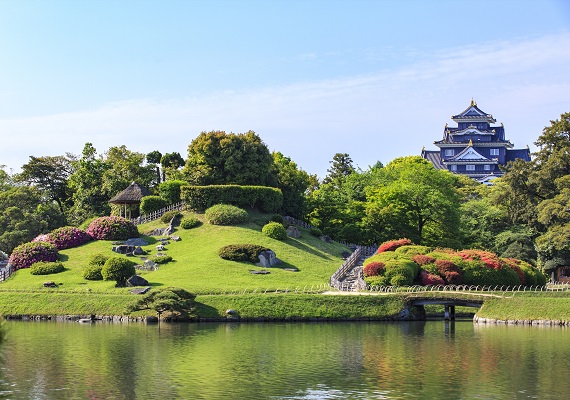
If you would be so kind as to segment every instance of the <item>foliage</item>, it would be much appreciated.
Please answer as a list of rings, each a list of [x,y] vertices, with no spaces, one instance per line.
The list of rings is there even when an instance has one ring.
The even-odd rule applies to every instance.
[[[394,250],[397,254],[405,255],[411,257],[416,256],[414,255],[424,254],[428,253],[432,248],[428,246],[417,245],[413,245],[411,244],[409,245],[401,246]]]
[[[457,285],[462,283],[462,275],[461,271],[458,266],[449,260],[441,260],[441,259],[434,262],[436,266],[440,276],[444,279],[446,284],[452,284]]]
[[[140,208],[140,213],[143,215],[147,215],[166,207],[168,203],[165,199],[159,196],[145,196],[141,199]]]
[[[116,281],[118,287],[122,287],[126,286],[126,280],[132,276],[136,274],[135,267],[135,263],[127,258],[117,257],[110,257],[103,266],[101,270],[101,274],[104,280],[112,280]]]
[[[65,269],[62,262],[58,261],[52,262],[41,261],[35,263],[30,266],[30,273],[33,275],[46,275],[58,273],[64,271]]]
[[[130,220],[116,216],[98,217],[90,223],[87,229],[88,234],[95,239],[102,240],[124,240],[139,236],[137,228]]]
[[[259,255],[264,251],[270,250],[265,247],[260,245],[248,244],[236,244],[225,246],[219,249],[218,255],[222,258],[226,260],[235,261],[248,261],[256,264],[259,260]]]
[[[83,268],[82,275],[84,279],[89,280],[97,281],[98,280],[103,280],[102,272],[103,265],[95,264],[90,264]]]
[[[274,239],[279,240],[286,240],[287,238],[287,232],[283,224],[276,222],[269,222],[269,223],[264,226],[263,225],[262,231],[264,234]]]
[[[173,260],[172,256],[168,255],[157,255],[159,254],[152,256],[151,261],[152,261],[158,264],[165,264],[172,261]]]
[[[155,166],[156,176],[156,180],[157,184],[161,184],[161,177],[160,170],[159,166],[162,155],[157,149],[146,154],[146,159],[147,163],[156,165]]]
[[[329,184],[331,183],[337,186],[341,186],[344,178],[349,175],[356,171],[353,166],[353,162],[348,153],[336,153],[333,157],[332,161],[330,161],[331,167],[327,171],[327,175],[322,182],[325,184]]]
[[[210,224],[219,225],[235,225],[243,223],[247,221],[248,217],[248,213],[244,210],[240,208],[231,205],[223,204],[219,204],[211,207],[206,210],[204,215],[206,219]]]
[[[203,223],[200,220],[194,217],[186,217],[182,219],[180,226],[184,229],[191,229],[199,226]]]
[[[321,237],[323,235],[322,231],[319,228],[313,227],[310,230],[310,234],[313,236],[317,237]]]
[[[92,239],[90,235],[82,229],[70,226],[66,226],[64,227],[58,228],[45,235],[40,235],[33,239],[33,242],[41,241],[50,243],[56,246],[57,250],[61,250],[79,246],[86,243]]]
[[[279,223],[283,224],[284,223],[284,219],[282,215],[280,214],[273,214],[270,219],[270,221]]]
[[[377,254],[388,251],[394,251],[400,247],[410,245],[412,245],[412,241],[406,238],[402,238],[404,239],[394,240],[388,241],[381,244],[377,250]]]
[[[100,266],[102,267],[109,258],[109,256],[105,254],[99,253],[97,253],[90,256],[89,261],[89,265],[96,266]]]
[[[298,168],[296,164],[289,158],[278,152],[272,154],[277,183],[277,187],[281,190],[283,198],[281,210],[284,215],[300,218],[304,217],[306,210],[306,204],[305,193],[309,187],[310,181],[309,174]]]
[[[185,165],[185,162],[181,155],[177,152],[167,153],[161,158],[160,163],[162,167],[163,181],[174,179],[179,179],[182,175],[179,169]]]
[[[14,269],[26,268],[37,262],[43,261],[50,262],[56,261],[58,257],[58,251],[54,244],[42,242],[31,242],[29,243],[25,243],[16,247],[10,255],[9,261]]]
[[[176,210],[166,211],[161,217],[160,220],[163,223],[170,223],[171,220],[176,217],[178,218],[182,217],[182,213],[180,211]]]
[[[380,271],[384,269],[385,268],[385,264],[381,262],[377,261],[368,264],[363,268],[363,272],[365,277],[376,276],[380,275]]]
[[[219,185],[212,185],[208,186],[186,186],[182,188],[182,197],[188,208],[198,211],[202,211],[216,204],[228,204],[240,207],[258,208],[261,212],[275,212],[279,210],[282,204],[283,196],[280,190],[276,188],[261,186],[220,185]]]
[[[183,172],[187,180],[194,185],[209,185],[226,184],[249,185],[274,185],[276,181],[273,169],[273,159],[267,147],[256,133],[251,131],[241,134],[227,134],[223,131],[202,132],[188,147],[188,157]]]
[[[435,263],[436,259],[428,255],[422,254],[416,254],[412,259],[414,262],[420,266],[424,266],[425,265]]]
[[[179,180],[169,180],[162,183],[158,186],[158,192],[161,197],[166,200],[167,204],[175,204],[181,202],[181,187],[190,185],[187,181]]]
[[[443,285],[445,284],[444,280],[439,276],[435,274],[429,272],[423,269],[420,273],[420,280],[422,285],[427,286]]]
[[[153,290],[143,296],[137,301],[127,307],[127,312],[132,312],[149,309],[161,314],[168,313],[170,317],[177,316],[187,317],[194,311],[195,305],[195,295],[181,288],[168,287],[158,290]]]

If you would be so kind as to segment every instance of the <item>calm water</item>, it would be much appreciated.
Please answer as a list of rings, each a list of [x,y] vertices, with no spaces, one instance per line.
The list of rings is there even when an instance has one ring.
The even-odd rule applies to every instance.
[[[97,323],[91,324],[44,322],[8,322],[4,325],[8,330],[8,336],[0,351],[0,398],[15,399],[350,399],[521,399],[567,399],[570,392],[570,329],[499,326],[477,326],[468,321],[447,325],[442,321],[416,323],[187,324],[163,324],[159,325]]]

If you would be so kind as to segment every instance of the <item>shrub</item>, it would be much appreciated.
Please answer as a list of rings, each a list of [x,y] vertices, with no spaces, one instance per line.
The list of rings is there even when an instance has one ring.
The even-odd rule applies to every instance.
[[[140,310],[152,309],[153,310],[160,314],[167,313],[172,316],[182,316],[186,317],[194,311],[195,303],[195,295],[180,288],[167,287],[159,290],[153,290],[138,299],[138,300],[127,307],[127,312],[132,312]]]
[[[44,242],[31,242],[29,243],[25,243],[16,247],[13,251],[9,259],[9,261],[14,269],[26,268],[37,262],[43,261],[50,262],[56,261],[58,256],[58,250],[53,244]]]
[[[81,245],[91,240],[91,236],[85,231],[75,227],[70,226],[66,226],[54,230],[47,235],[47,241],[53,244],[60,250],[76,247]]]
[[[385,276],[373,276],[369,277],[365,277],[365,281],[367,285],[374,286],[388,286],[389,282]]]
[[[41,261],[35,263],[30,266],[30,273],[33,275],[46,275],[58,273],[64,271],[65,269],[61,261],[49,262]]]
[[[390,285],[395,286],[409,286],[412,282],[409,278],[404,275],[398,274],[399,275],[395,275],[390,278]]]
[[[439,276],[435,274],[429,272],[425,270],[422,270],[420,274],[421,285],[428,286],[433,285],[431,286],[440,285],[444,285],[444,280]]]
[[[465,260],[480,261],[484,263],[488,268],[497,269],[501,269],[504,265],[496,254],[489,252],[481,250],[463,250],[456,253],[460,256]]]
[[[167,200],[159,196],[144,196],[141,200],[140,207],[139,205],[140,213],[144,215],[152,213],[166,207],[168,204]]]
[[[378,254],[384,252],[390,251],[394,251],[398,248],[402,246],[410,245],[414,244],[408,239],[403,238],[405,239],[394,240],[385,242],[380,245],[376,253]]]
[[[115,216],[106,216],[97,218],[90,223],[87,229],[87,233],[92,237],[99,240],[125,240],[134,237],[138,237],[139,235],[137,228],[131,221],[121,217]]]
[[[109,258],[110,257],[106,255],[101,253],[99,253],[91,256],[89,260],[89,265],[96,266],[100,266],[102,267]]]
[[[287,232],[283,225],[281,223],[275,222],[269,222],[269,223],[264,226],[263,225],[262,231],[263,233],[271,238],[278,240],[286,240],[287,238]]]
[[[395,250],[396,253],[410,257],[412,257],[418,255],[422,255],[427,253],[432,250],[431,249],[431,248],[427,246],[417,245],[407,245],[399,247]]]
[[[213,206],[209,208],[205,211],[205,217],[208,222],[214,225],[233,225],[243,223],[247,221],[248,217],[248,213],[244,210],[238,207],[230,205],[224,204],[219,204]]]
[[[270,221],[275,222],[282,224],[284,223],[284,219],[282,215],[280,214],[273,214],[270,219]]]
[[[169,180],[161,183],[158,187],[158,191],[161,198],[165,199],[168,204],[173,204],[177,203],[181,201],[181,187],[190,185],[188,182],[179,180]]]
[[[461,271],[458,266],[451,261],[447,260],[436,260],[435,263],[440,276],[444,278],[445,282],[449,284],[453,284],[457,285],[462,283],[461,276]]]
[[[319,237],[323,235],[322,231],[318,228],[317,227],[313,227],[310,229],[310,233],[312,236]]]
[[[171,220],[175,217],[182,217],[182,215],[179,211],[175,210],[170,210],[172,211],[168,211],[163,214],[160,219],[162,223],[170,223]]]
[[[103,277],[101,272],[102,270],[102,265],[92,264],[91,264],[83,268],[82,274],[84,279],[89,280],[103,280]]]
[[[102,268],[101,273],[104,280],[115,280],[117,283],[117,287],[125,287],[127,279],[136,273],[135,268],[135,263],[127,258],[117,257],[112,257],[107,260]]]
[[[187,217],[181,220],[181,228],[186,229],[191,229],[200,225],[201,225],[201,221],[194,217]]]
[[[425,265],[434,263],[436,260],[436,259],[430,256],[426,255],[418,254],[419,255],[415,255],[412,259],[414,262],[420,266],[424,266]]]
[[[377,276],[381,274],[381,272],[383,272],[385,265],[384,263],[377,261],[368,264],[363,268],[363,272],[365,277]]]
[[[151,258],[151,260],[154,262],[158,264],[165,264],[173,260],[173,259],[171,256],[167,255],[156,255]]]
[[[233,245],[228,245],[221,248],[218,253],[221,258],[226,260],[235,261],[249,261],[255,263],[259,262],[259,255],[261,252],[270,250],[263,246],[251,244],[235,244]]]

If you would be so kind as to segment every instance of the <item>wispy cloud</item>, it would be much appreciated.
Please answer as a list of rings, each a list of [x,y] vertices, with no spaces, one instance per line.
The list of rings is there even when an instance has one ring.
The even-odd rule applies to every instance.
[[[217,129],[236,132],[255,130],[270,147],[289,156],[308,172],[323,175],[335,152],[348,152],[358,166],[365,167],[378,161],[387,162],[398,156],[418,154],[421,148],[440,138],[442,129],[451,114],[462,111],[473,97],[483,109],[505,123],[508,137],[520,148],[533,143],[544,126],[563,112],[570,111],[570,55],[561,49],[570,49],[570,34],[565,33],[513,42],[490,43],[443,50],[400,68],[363,76],[308,82],[244,91],[218,92],[206,96],[171,99],[143,99],[105,104],[96,109],[40,117],[1,119],[2,145],[0,149],[0,163],[16,169],[26,162],[29,155],[58,155],[67,152],[80,153],[85,142],[92,142],[101,153],[112,146],[125,144],[129,149],[145,153],[157,149],[163,152],[179,151],[185,157],[188,144],[202,131]],[[306,54],[308,60],[316,55]]]

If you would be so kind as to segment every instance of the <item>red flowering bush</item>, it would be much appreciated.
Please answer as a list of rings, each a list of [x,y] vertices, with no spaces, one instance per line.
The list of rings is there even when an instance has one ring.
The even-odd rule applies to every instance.
[[[464,259],[462,260],[475,261],[480,261],[484,263],[487,267],[495,270],[500,269],[504,267],[504,263],[502,263],[500,259],[496,254],[489,252],[481,250],[463,250],[456,253]]]
[[[402,246],[408,245],[412,245],[413,244],[410,239],[403,238],[405,239],[402,239],[390,241],[385,242],[380,245],[376,253],[378,254],[383,252],[390,251],[394,251],[398,248]]]
[[[44,242],[29,242],[18,246],[14,249],[9,259],[9,261],[14,269],[27,268],[33,264],[42,261],[53,262],[57,260],[58,254],[58,250],[53,244]]]
[[[115,216],[106,216],[97,218],[90,223],[86,231],[89,235],[95,239],[102,240],[125,240],[134,237],[138,237],[139,233],[135,225],[131,221],[121,217]]]
[[[425,265],[434,263],[437,260],[431,256],[419,254],[412,258],[413,261],[420,266],[424,266]]]
[[[84,231],[78,228],[70,226],[66,226],[54,230],[48,234],[44,235],[40,235],[33,240],[34,242],[41,241],[53,244],[60,250],[76,247],[85,243],[91,240],[91,236]]]
[[[451,261],[447,260],[436,260],[435,264],[439,273],[444,279],[447,284],[461,284],[461,271],[458,266]]]
[[[422,285],[426,286],[431,285],[444,285],[445,283],[443,279],[439,276],[434,274],[432,274],[424,270],[422,270],[420,274],[420,280],[422,284]]]
[[[374,261],[364,266],[363,271],[365,277],[377,276],[381,274],[379,273],[385,268],[385,264],[381,262],[378,261]]]
[[[503,258],[502,260],[505,264],[516,272],[520,279],[521,284],[526,284],[525,274],[521,268],[520,266],[521,262],[521,260],[519,260],[511,258]]]

